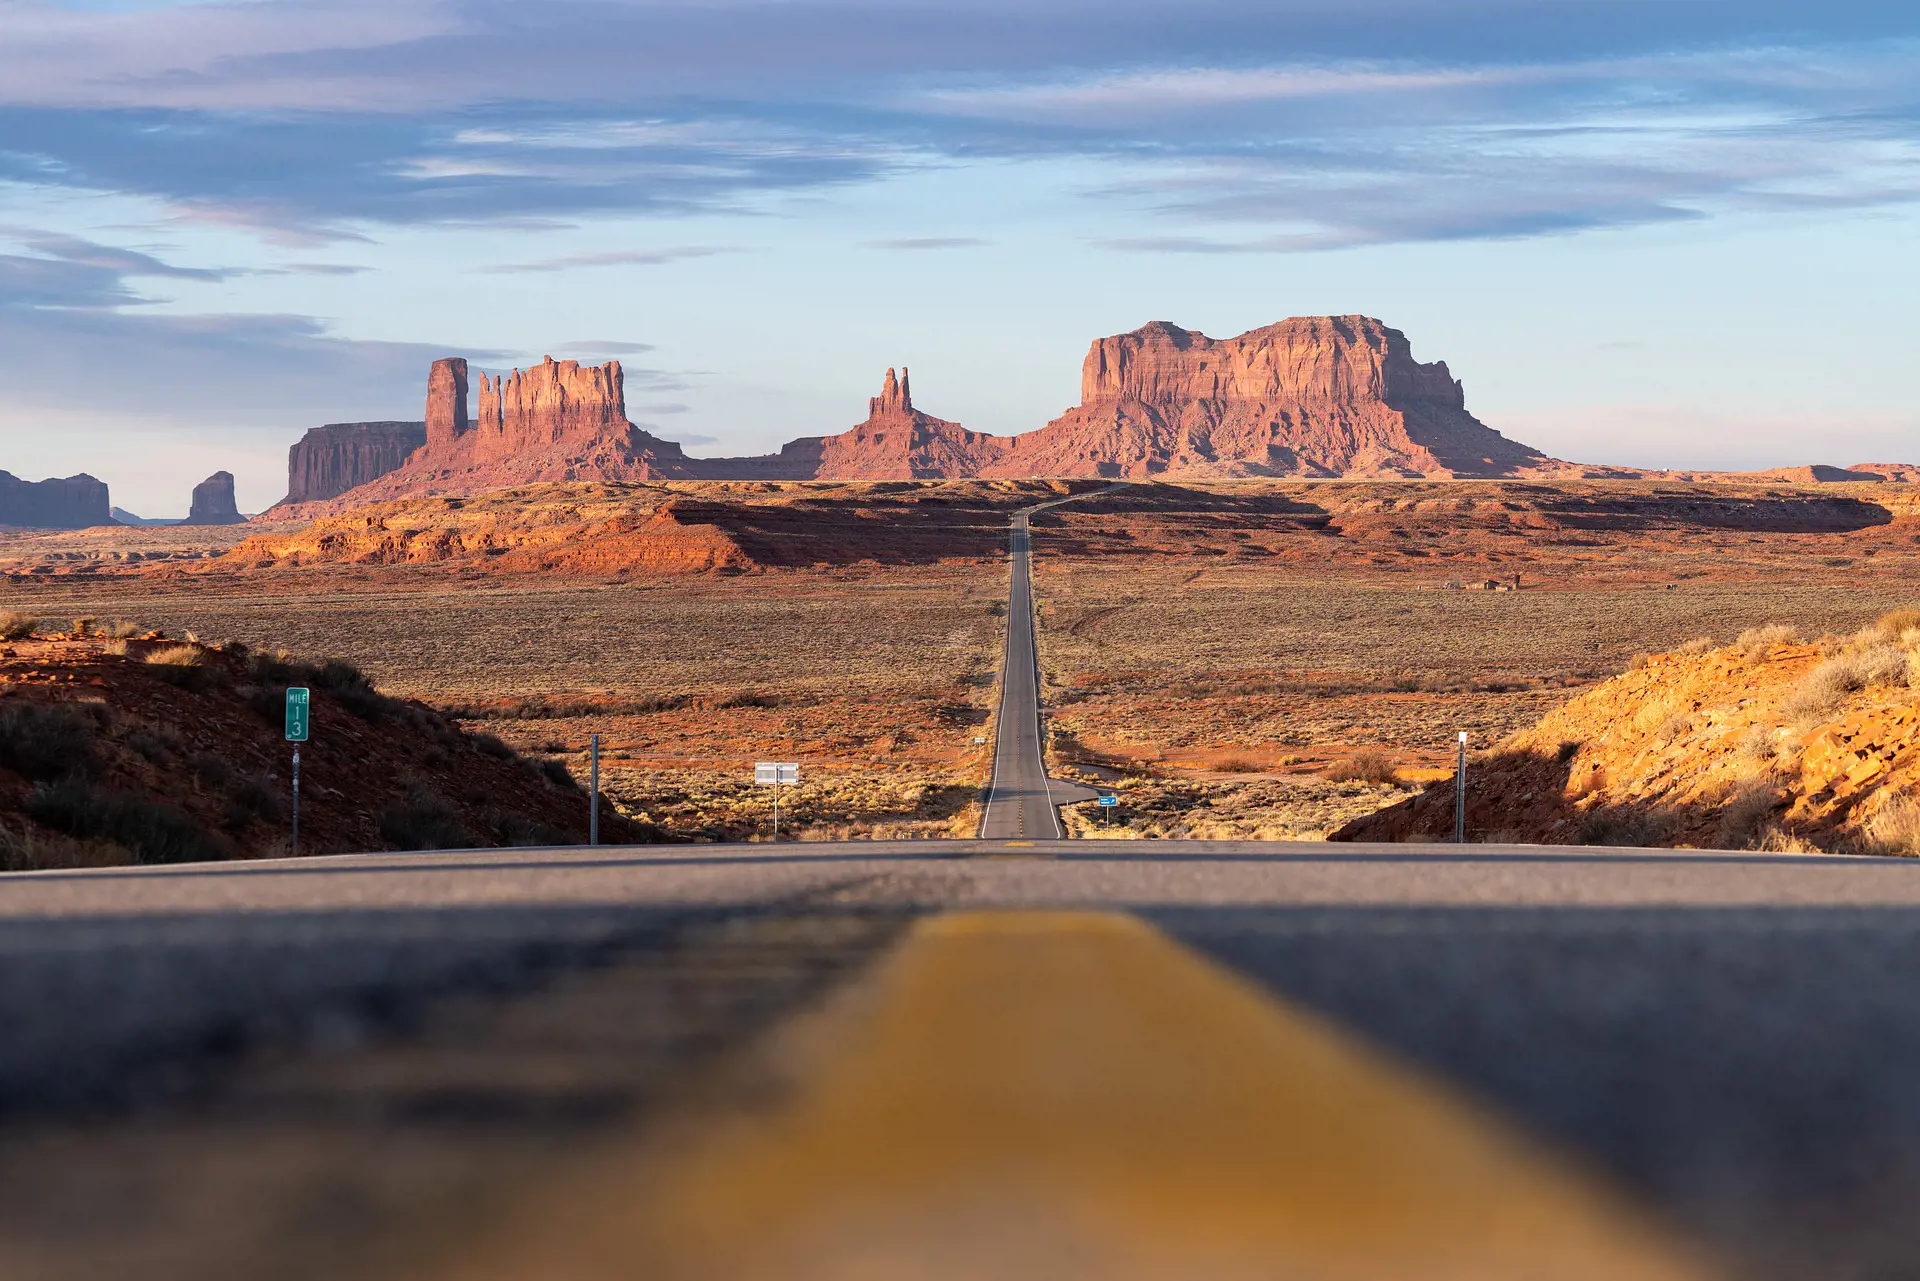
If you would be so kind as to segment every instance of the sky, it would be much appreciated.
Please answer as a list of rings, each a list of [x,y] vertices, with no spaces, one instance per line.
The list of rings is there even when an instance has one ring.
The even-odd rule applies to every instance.
[[[421,417],[429,361],[458,353],[491,370],[556,358],[624,362],[630,418],[698,455],[758,452],[857,422],[889,366],[909,365],[919,407],[995,434],[1032,430],[1073,404],[1088,342],[1159,319],[1224,338],[1293,315],[1366,313],[1408,333],[1417,359],[1447,361],[1483,422],[1562,458],[1649,466],[1726,467],[1920,460],[1913,292],[1920,260],[1920,6],[1856,0],[1182,0],[392,0],[0,1],[0,467],[30,479],[86,471],[110,483],[115,503],[148,517],[184,515],[192,485],[217,468],[236,473],[242,510],[260,511],[285,493],[287,446],[321,422]]]

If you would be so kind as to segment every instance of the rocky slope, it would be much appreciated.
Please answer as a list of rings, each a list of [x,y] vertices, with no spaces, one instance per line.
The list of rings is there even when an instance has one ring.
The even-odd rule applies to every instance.
[[[220,471],[215,473],[195,487],[192,494],[189,514],[183,523],[190,525],[223,525],[244,523],[246,518],[238,511],[235,495],[235,478],[230,472]]]
[[[426,443],[425,422],[385,421],[329,424],[311,429],[289,449],[288,492],[279,507],[328,500],[398,469],[411,454]]]
[[[194,567],[199,572],[219,574],[341,566],[440,566],[468,574],[509,575],[529,573],[610,576],[705,573],[730,574],[780,567],[985,560],[997,557],[1004,547],[1007,514],[1013,507],[1066,493],[1065,483],[983,481],[928,485],[908,483],[776,484],[763,482],[598,484],[553,482],[466,496],[404,498],[354,508],[297,528],[261,533]]]
[[[1469,839],[1533,842],[1920,854],[1920,611],[1902,609],[1849,637],[1804,641],[1788,627],[1756,628],[1725,647],[1704,639],[1669,654],[1642,657],[1625,673],[1568,702],[1469,765]],[[1418,797],[1348,824],[1333,839],[1363,841],[1450,838],[1454,785],[1446,779]]]
[[[559,770],[541,770],[489,737],[469,735],[424,704],[386,698],[346,663],[305,664],[232,645],[209,646],[123,626],[103,630],[90,625],[22,636],[31,620],[0,620],[0,760],[0,869],[270,856],[287,853],[290,752],[282,740],[284,688],[297,683],[313,690],[313,734],[302,750],[301,853],[585,842],[587,797]],[[626,842],[650,835],[603,806],[603,839]]]
[[[85,473],[66,478],[27,482],[8,472],[0,471],[0,525],[21,528],[74,529],[113,524],[108,487],[102,482]]]

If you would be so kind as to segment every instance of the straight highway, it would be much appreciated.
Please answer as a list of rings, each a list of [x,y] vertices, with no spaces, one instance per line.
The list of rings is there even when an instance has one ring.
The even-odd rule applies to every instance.
[[[1045,761],[1036,642],[1036,623],[1031,587],[1031,515],[1089,495],[1077,495],[1019,509],[1012,518],[1009,535],[1010,589],[992,772],[984,802],[979,836],[986,839],[1064,839],[1065,833],[1058,806],[1092,799],[1097,793],[1080,785],[1049,778]],[[1105,493],[1122,486],[1093,492]]]
[[[1612,849],[1036,840],[498,850],[0,876],[0,1274],[9,1278],[952,1277],[1799,1277],[1863,1281],[1920,1271],[1911,1213],[1920,1182],[1920,865],[1908,860]]]

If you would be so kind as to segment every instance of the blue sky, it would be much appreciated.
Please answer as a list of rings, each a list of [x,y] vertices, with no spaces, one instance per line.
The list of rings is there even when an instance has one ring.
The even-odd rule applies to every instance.
[[[141,514],[181,514],[192,483],[221,466],[238,474],[243,508],[260,509],[283,493],[285,448],[308,425],[419,414],[428,360],[459,352],[493,368],[554,356],[625,361],[632,418],[700,453],[746,452],[852,424],[888,365],[909,364],[922,407],[989,432],[1033,429],[1077,400],[1079,362],[1090,339],[1163,318],[1222,337],[1296,314],[1364,312],[1407,331],[1420,359],[1447,359],[1489,425],[1567,458],[1677,467],[1920,459],[1912,290],[1920,257],[1920,7],[1765,0],[1280,0],[1274,3],[730,0],[690,3],[468,0],[85,4],[0,0],[0,467],[31,478],[89,470]]]

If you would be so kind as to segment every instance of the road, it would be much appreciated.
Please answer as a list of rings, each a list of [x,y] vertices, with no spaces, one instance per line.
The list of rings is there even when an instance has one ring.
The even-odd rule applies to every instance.
[[[1077,784],[1048,778],[1044,758],[1034,613],[1031,589],[1031,515],[1090,495],[1077,495],[1019,509],[1012,518],[1009,539],[1011,570],[1006,640],[992,771],[978,834],[985,839],[1062,839],[1066,834],[1057,808],[1062,804],[1092,799],[1098,793]],[[1117,486],[1096,493],[1112,492]]]
[[[1920,863],[1817,856],[1546,848],[1037,840],[489,851],[0,876],[0,1274],[9,1278],[954,1277],[1800,1277],[1860,1281],[1920,1274],[1920,1092]]]

